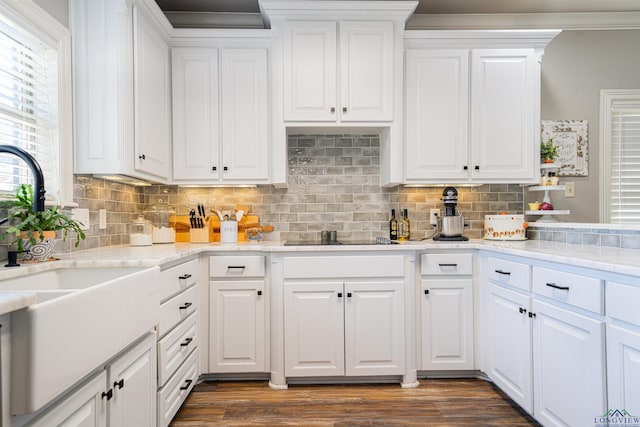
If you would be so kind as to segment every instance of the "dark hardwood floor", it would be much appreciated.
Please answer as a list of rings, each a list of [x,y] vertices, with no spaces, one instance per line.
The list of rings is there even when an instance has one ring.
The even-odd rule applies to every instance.
[[[479,379],[420,379],[420,387],[413,389],[403,389],[397,384],[361,385],[290,385],[288,390],[271,390],[265,382],[205,382],[196,386],[172,422],[171,427],[219,426],[401,426],[540,426],[490,383]]]

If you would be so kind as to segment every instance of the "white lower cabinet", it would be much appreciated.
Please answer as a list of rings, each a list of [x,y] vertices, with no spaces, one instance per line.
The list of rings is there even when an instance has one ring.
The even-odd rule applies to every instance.
[[[604,362],[604,322],[534,299],[532,307],[534,317],[533,330],[534,413],[536,419],[546,426],[584,426],[593,425],[594,419],[607,411]]]
[[[531,322],[528,316],[532,297],[494,284],[488,284],[488,291],[485,344],[488,348],[489,357],[487,361],[486,373],[508,396],[529,413],[533,412],[532,361]]]
[[[402,280],[388,280],[383,282],[371,281],[333,281],[317,283],[286,283],[284,292],[285,354],[285,375],[289,377],[312,376],[341,376],[396,375],[404,373],[404,296]]]
[[[268,371],[267,346],[268,319],[266,308],[268,299],[265,290],[265,255],[239,255],[231,256],[224,255],[210,257],[210,282],[209,311],[210,315],[209,336],[209,373],[255,373]]]
[[[637,277],[635,281],[636,285],[625,283],[610,281],[606,283],[606,313],[610,319],[606,328],[608,406],[610,411],[625,411],[637,417],[640,413],[640,313],[636,307],[640,297],[640,288]]]
[[[86,427],[92,426],[101,427],[143,426],[156,427],[156,402],[154,390],[156,389],[156,364],[155,333],[149,333],[144,339],[113,361],[106,365],[105,369],[67,396],[53,407],[25,425],[41,427],[63,426],[68,427]]]

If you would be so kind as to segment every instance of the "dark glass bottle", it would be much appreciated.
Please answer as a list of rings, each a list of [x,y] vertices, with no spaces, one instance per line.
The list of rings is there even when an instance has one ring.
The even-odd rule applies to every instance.
[[[395,216],[395,209],[392,209],[391,214],[391,219],[389,223],[390,240],[394,241],[398,239],[398,221]]]
[[[402,226],[404,240],[410,240],[410,221],[408,217],[408,210],[404,208],[404,214],[402,219],[403,227]]]

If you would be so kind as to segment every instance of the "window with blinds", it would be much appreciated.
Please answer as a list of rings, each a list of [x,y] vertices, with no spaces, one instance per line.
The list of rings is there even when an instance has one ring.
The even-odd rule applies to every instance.
[[[602,91],[601,96],[602,157],[603,175],[601,189],[604,193],[601,198],[603,202],[604,221],[612,223],[625,224],[640,223],[640,90],[617,90],[613,91]]]
[[[59,185],[59,165],[55,126],[57,99],[57,64],[56,51],[0,15],[0,144],[14,145],[24,149],[34,156],[42,168],[45,178],[48,202],[58,201]],[[26,163],[16,157],[0,153],[0,197],[12,196],[17,186],[24,183],[33,183],[31,172]]]

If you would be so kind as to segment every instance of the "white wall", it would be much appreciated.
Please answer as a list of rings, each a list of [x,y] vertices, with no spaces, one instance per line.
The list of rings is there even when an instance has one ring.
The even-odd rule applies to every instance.
[[[545,120],[588,120],[589,128],[589,177],[562,177],[561,182],[576,182],[576,198],[566,199],[558,193],[551,195],[555,209],[571,209],[571,216],[562,219],[571,222],[598,222],[599,160],[599,89],[632,88],[637,90],[640,86],[640,30],[596,30],[592,31],[564,31],[547,46],[542,62],[541,118]],[[542,197],[541,193],[532,193],[526,196],[528,201]]]
[[[34,0],[35,4],[36,3],[45,10],[53,17],[61,23],[66,27],[69,28],[69,7],[68,0]],[[89,1],[93,0],[86,0]]]

